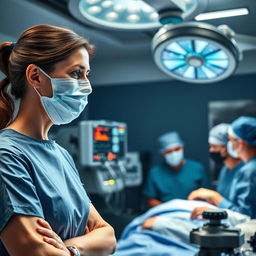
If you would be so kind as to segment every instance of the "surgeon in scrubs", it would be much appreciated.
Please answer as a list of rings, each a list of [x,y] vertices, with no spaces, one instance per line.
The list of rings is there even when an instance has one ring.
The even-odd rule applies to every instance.
[[[187,199],[189,193],[198,188],[203,187],[209,187],[209,178],[202,164],[193,160],[184,158],[184,143],[179,135],[175,130],[162,135],[159,139],[160,152],[163,157],[164,161],[162,164],[153,167],[149,172],[144,190],[144,193],[147,198],[149,207],[153,207],[172,199]]]
[[[235,194],[233,189],[237,186],[239,171],[239,169],[243,166],[243,162],[239,159],[237,154],[233,150],[231,142],[229,140],[228,131],[230,127],[230,124],[222,123],[217,125],[210,129],[208,141],[210,146],[209,151],[213,159],[218,163],[222,163],[224,167],[222,167],[218,178],[218,182],[216,191],[203,188],[194,191],[189,195],[188,199],[192,200],[197,199],[203,200],[221,208],[228,208],[221,205],[225,202],[224,198],[234,203],[234,198]],[[203,207],[197,207],[192,213],[191,218],[193,219],[202,213],[206,209]],[[238,211],[235,205],[230,206],[234,210]]]
[[[37,256],[83,256],[91,255],[104,256],[113,253],[116,242],[113,229],[108,223],[103,220],[90,201],[79,178],[78,172],[72,159],[68,152],[54,141],[48,138],[48,132],[52,125],[66,124],[77,118],[84,109],[92,89],[88,78],[88,74],[90,70],[89,59],[95,49],[87,40],[69,29],[47,25],[37,25],[23,32],[16,43],[7,42],[0,44],[0,71],[6,75],[4,80],[0,81],[0,247],[0,256],[22,256],[26,255]],[[18,114],[14,116],[14,99],[20,99]]]
[[[225,208],[245,214],[253,218],[256,217],[256,149],[256,118],[250,117],[242,116],[232,122],[231,126],[228,131],[231,146],[235,154],[239,158],[245,163],[238,171],[234,178],[234,180],[229,192],[230,198],[225,198],[221,196],[217,196],[212,200],[216,202],[215,205],[221,208]],[[199,194],[191,195],[189,199],[206,199],[206,202],[208,197],[207,193],[201,193]],[[200,215],[196,213],[193,216]]]

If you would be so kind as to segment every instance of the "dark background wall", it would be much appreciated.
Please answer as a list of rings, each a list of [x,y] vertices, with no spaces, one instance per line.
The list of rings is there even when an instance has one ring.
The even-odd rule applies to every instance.
[[[172,130],[178,130],[185,142],[185,153],[187,157],[201,161],[207,169],[209,168],[208,147],[207,137],[208,135],[208,104],[210,101],[225,100],[256,99],[256,75],[245,75],[241,76],[234,76],[221,82],[213,84],[189,84],[176,81],[141,84],[133,84],[117,86],[95,87],[89,98],[88,116],[90,120],[102,119],[126,122],[128,126],[128,151],[149,151],[152,155],[151,165],[157,163],[160,159],[158,152],[157,138],[163,133]]]

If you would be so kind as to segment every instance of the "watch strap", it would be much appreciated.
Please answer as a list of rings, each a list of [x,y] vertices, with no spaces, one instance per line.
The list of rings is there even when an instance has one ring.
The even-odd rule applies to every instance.
[[[72,246],[67,246],[67,249],[72,252],[73,256],[80,256],[81,255],[79,251],[76,247]]]

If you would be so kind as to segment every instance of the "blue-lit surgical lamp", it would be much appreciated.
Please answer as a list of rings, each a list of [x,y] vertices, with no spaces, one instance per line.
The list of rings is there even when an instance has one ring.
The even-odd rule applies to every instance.
[[[102,29],[134,31],[145,31],[154,30],[160,28],[161,24],[159,21],[159,15],[157,11],[159,8],[155,9],[144,1],[140,0],[68,0],[68,7],[70,12],[74,18],[87,25],[95,26]],[[173,1],[180,2],[178,6],[182,5],[183,18],[189,19],[194,17],[202,11],[202,7],[205,7],[208,0],[198,0],[153,0],[158,7],[164,5],[170,5]]]
[[[153,38],[152,45],[154,59],[159,68],[169,75],[175,78],[186,82],[203,83],[208,83],[222,80],[231,75],[236,68],[240,57],[240,53],[234,39],[228,37],[219,29],[209,24],[196,22],[186,22],[178,24],[167,24],[162,27]]]
[[[152,50],[155,62],[160,69],[173,78],[187,82],[194,83],[208,83],[220,81],[230,76],[235,70],[242,57],[241,51],[256,48],[256,42],[255,37],[242,35],[236,35],[228,26],[224,25],[216,27],[206,23],[198,22],[191,22],[183,21],[183,17],[184,3],[189,1],[183,0],[166,0],[161,1],[149,0],[144,0],[158,12],[159,16],[159,22],[163,25],[153,38],[152,43]]]

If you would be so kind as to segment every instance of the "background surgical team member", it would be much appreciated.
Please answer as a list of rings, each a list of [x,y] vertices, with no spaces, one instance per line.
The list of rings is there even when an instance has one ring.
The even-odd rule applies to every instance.
[[[68,29],[59,27],[44,25],[39,25],[28,29],[21,35],[16,44],[8,42],[0,44],[0,69],[7,77],[0,82],[0,119],[1,123],[0,142],[0,256],[44,255],[58,256],[79,255],[108,255],[114,251],[115,243],[114,231],[110,225],[103,220],[91,203],[83,187],[71,156],[55,142],[48,139],[48,131],[53,124],[60,124],[69,123],[81,114],[87,103],[87,98],[92,89],[87,76],[90,70],[89,57],[93,51],[93,46],[89,44],[87,40]],[[11,91],[15,97],[21,99],[18,116],[12,121],[13,104],[8,92],[7,85],[11,83]]]
[[[169,200],[178,198],[181,199],[186,199],[190,192],[197,188],[209,186],[209,180],[205,170],[201,164],[193,160],[187,159],[184,158],[184,143],[177,132],[172,131],[162,135],[159,139],[160,151],[165,161],[161,164],[153,167],[149,172],[144,192],[145,195],[148,199],[148,206],[153,207]]]
[[[189,195],[188,199],[199,198],[208,202],[221,208],[225,208],[225,200],[222,199],[225,198],[231,202],[233,202],[232,208],[237,211],[239,211],[235,203],[236,192],[234,190],[237,186],[239,169],[243,166],[243,162],[238,158],[236,153],[233,150],[231,142],[229,141],[228,132],[231,124],[222,123],[217,125],[210,129],[208,142],[210,146],[209,151],[214,157],[213,157],[218,163],[220,162],[225,165],[221,169],[218,180],[217,189],[217,193],[216,191],[203,188],[194,191]],[[204,207],[197,207],[192,213],[191,218],[193,219],[202,213],[206,208]]]
[[[232,147],[235,153],[245,164],[239,169],[232,187],[230,187],[230,194],[232,198],[232,201],[219,195],[217,199],[213,199],[218,207],[225,208],[245,214],[254,218],[256,217],[256,151],[256,118],[243,116],[233,121],[229,130],[229,138],[232,144]],[[199,195],[191,195],[189,199],[207,199],[207,194],[202,193]]]

